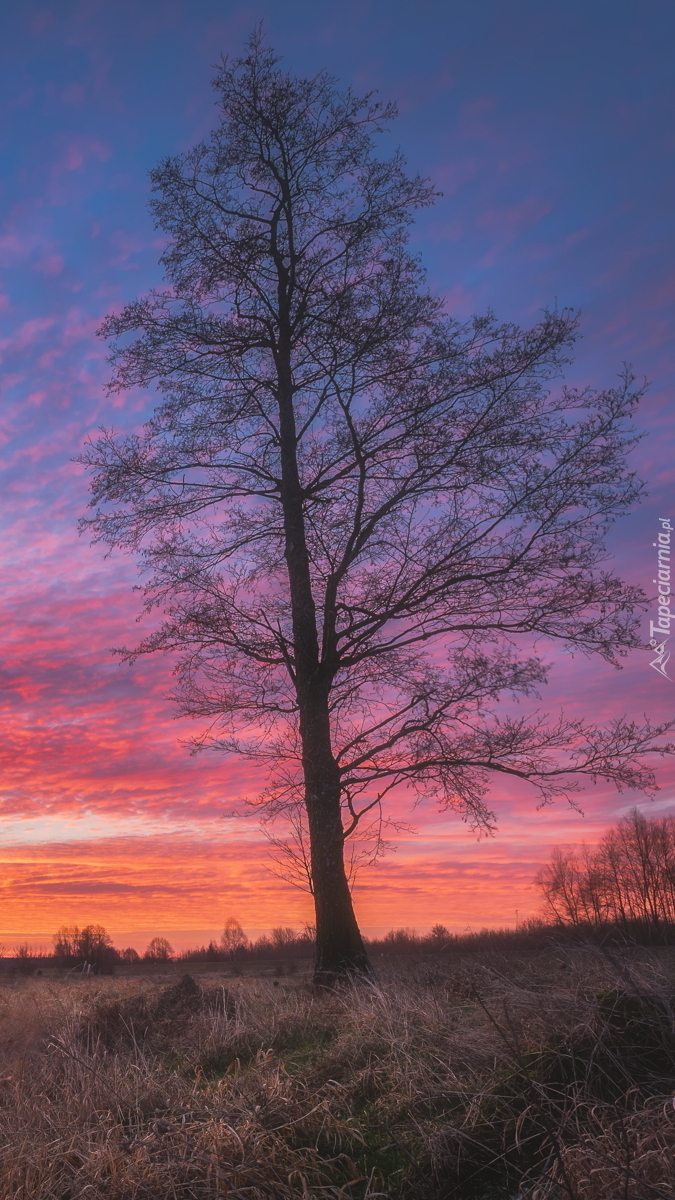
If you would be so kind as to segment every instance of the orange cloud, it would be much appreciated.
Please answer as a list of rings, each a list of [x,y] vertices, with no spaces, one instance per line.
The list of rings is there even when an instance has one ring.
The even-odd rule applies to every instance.
[[[271,874],[266,846],[251,823],[195,819],[171,830],[147,826],[147,832],[130,835],[114,831],[130,824],[129,818],[79,830],[80,822],[62,823],[63,840],[30,840],[30,821],[23,840],[6,845],[2,852],[0,941],[8,945],[27,935],[44,944],[60,923],[102,923],[119,943],[142,945],[154,932],[169,935],[176,947],[186,947],[217,935],[228,915],[236,914],[251,937],[281,923],[299,928],[313,919],[311,897]],[[579,817],[564,805],[536,818],[530,804],[527,822],[521,805],[505,803],[506,814],[499,837],[479,842],[455,816],[442,822],[435,813],[422,814],[419,834],[402,837],[397,852],[359,875],[354,893],[357,913],[365,933],[374,936],[394,927],[407,926],[423,931],[440,921],[456,932],[488,926],[508,926],[539,911],[540,897],[533,880],[555,844],[597,840],[606,824],[602,807],[582,832]],[[664,799],[659,809],[672,803]]]
[[[111,837],[69,842],[11,846],[2,851],[2,914],[0,937],[5,943],[27,935],[45,942],[60,924],[98,922],[116,934],[122,930],[133,940],[134,931],[179,931],[178,943],[192,945],[208,930],[217,935],[227,916],[234,912],[253,936],[280,923],[299,927],[312,920],[311,898],[266,871],[264,849],[255,837],[199,839],[186,832],[169,837]],[[537,908],[538,900],[531,881],[539,863],[535,849],[511,859],[503,846],[455,847],[446,858],[436,853],[418,853],[410,842],[402,855],[361,876],[355,895],[360,920],[366,932],[377,933],[401,924],[425,929],[438,920],[457,930],[489,924],[513,924],[518,906],[522,917]]]
[[[310,900],[264,871],[259,847],[252,841],[233,840],[230,844],[221,836],[211,841],[200,841],[186,834],[172,838],[112,837],[75,842],[15,846],[2,851],[2,929],[0,937],[4,942],[30,934],[33,939],[45,941],[61,923],[101,923],[114,933],[120,930],[183,930],[183,944],[194,944],[198,937],[190,931],[208,929],[217,934],[229,913],[237,913],[252,932],[268,928],[282,920],[299,928],[311,915]]]

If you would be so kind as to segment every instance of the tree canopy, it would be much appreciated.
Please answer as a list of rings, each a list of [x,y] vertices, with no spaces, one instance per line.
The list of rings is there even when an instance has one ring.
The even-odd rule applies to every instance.
[[[666,729],[619,718],[608,726],[511,707],[510,701],[535,697],[548,672],[541,648],[555,643],[614,662],[640,643],[637,612],[645,597],[607,567],[604,539],[609,523],[638,500],[642,486],[625,464],[635,436],[629,421],[641,394],[629,372],[604,391],[551,386],[568,360],[578,329],[573,312],[551,310],[527,331],[488,314],[464,324],[447,315],[442,297],[431,295],[407,237],[413,212],[435,199],[429,182],[407,174],[401,154],[378,158],[373,141],[394,116],[393,106],[338,90],[329,75],[295,79],[255,34],[243,59],[223,63],[214,81],[222,120],[208,141],[154,169],[152,211],[169,244],[162,258],[167,285],[107,318],[101,332],[113,341],[113,389],[155,387],[159,403],[143,432],[123,438],[104,430],[83,457],[92,470],[93,536],[141,555],[148,609],[163,609],[162,623],[129,656],[164,651],[176,656],[179,711],[205,722],[197,743],[253,756],[270,767],[271,784],[261,801],[266,817],[285,814],[295,833],[294,861],[315,892],[319,970],[367,969],[342,865],[345,840],[360,837],[378,852],[387,794],[407,790],[491,828],[490,780],[508,776],[533,785],[544,802],[586,779],[607,778],[620,787],[649,789],[655,781],[643,758]]]

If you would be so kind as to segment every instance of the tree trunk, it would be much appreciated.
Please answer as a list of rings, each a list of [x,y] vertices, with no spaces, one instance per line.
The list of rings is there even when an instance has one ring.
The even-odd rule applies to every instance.
[[[280,439],[285,549],[292,612],[295,684],[299,707],[306,803],[310,839],[312,882],[315,902],[317,951],[314,982],[331,987],[338,978],[351,974],[370,973],[369,963],[355,916],[345,868],[339,771],[332,751],[329,710],[330,665],[321,662],[299,471],[289,341],[287,337],[278,355]]]
[[[341,813],[339,772],[331,749],[330,728],[327,694],[317,695],[314,688],[301,704],[301,732],[306,806],[308,815],[311,855],[311,867],[316,917],[316,940],[315,983],[331,987],[341,976],[370,974],[370,965],[355,916],[344,864],[344,842]]]

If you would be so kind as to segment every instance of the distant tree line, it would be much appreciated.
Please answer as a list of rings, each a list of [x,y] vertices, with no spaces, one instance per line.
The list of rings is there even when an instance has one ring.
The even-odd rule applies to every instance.
[[[312,959],[315,952],[315,932],[313,926],[306,924],[300,932],[289,926],[279,926],[255,940],[249,939],[236,917],[228,917],[219,939],[175,954],[173,948],[167,939],[159,936],[152,939],[142,955],[133,947],[117,949],[103,925],[91,924],[83,927],[62,925],[53,936],[53,956],[33,949],[25,942],[15,948],[14,958],[21,961],[27,970],[37,961],[52,957],[59,966],[68,969],[91,968],[97,972],[111,971],[115,965],[131,965],[143,962],[218,962],[238,964],[248,961]],[[457,939],[443,924],[436,924],[428,935],[418,935],[416,931],[406,928],[391,931],[382,938],[367,941],[372,954],[396,954],[428,950],[440,950],[454,944]]]
[[[559,925],[600,928],[616,927],[637,940],[651,942],[675,941],[675,817],[648,818],[639,809],[634,809],[605,834],[598,846],[584,846],[580,850],[554,849],[550,861],[535,880],[543,892],[545,905],[544,916]]]
[[[315,951],[315,932],[312,926],[306,925],[300,933],[291,927],[279,926],[274,928],[269,935],[263,935],[254,941],[248,939],[237,919],[231,916],[226,922],[222,935],[218,942],[212,940],[208,945],[184,951],[179,957],[185,961],[220,961],[241,962],[246,959],[284,959],[312,958]]]
[[[368,939],[367,948],[370,956],[448,952],[500,948],[533,942],[565,930],[567,934],[613,930],[637,942],[675,942],[675,817],[648,818],[635,808],[604,835],[598,845],[576,849],[555,848],[548,863],[535,879],[544,896],[543,916],[522,921],[516,930],[484,930],[453,934],[443,924],[435,924],[427,935],[405,928],[390,931],[382,939]],[[166,961],[242,963],[246,961],[312,959],[315,953],[315,929],[308,924],[299,932],[288,926],[279,926],[256,940],[249,940],[236,917],[229,916],[219,939],[177,954],[164,936],[153,937],[142,955],[133,947],[117,949],[103,926],[91,923],[83,927],[62,925],[53,937],[53,959],[63,968],[111,972],[116,965]],[[25,943],[15,948],[14,959],[28,972],[36,959],[46,957]]]
[[[53,955],[47,955],[24,942],[15,948],[13,959],[25,961],[27,969],[38,959],[53,958],[62,968],[90,967],[98,972],[111,969],[116,964],[134,964],[142,962],[164,962],[176,959],[180,961],[240,961],[245,958],[258,959],[311,957],[315,951],[314,929],[306,925],[301,933],[289,926],[280,926],[255,941],[249,940],[236,917],[229,917],[219,939],[210,941],[208,945],[195,948],[176,954],[168,939],[160,936],[153,937],[142,955],[133,946],[119,949],[114,946],[111,937],[102,925],[90,924],[81,928],[76,925],[61,925],[53,937]]]

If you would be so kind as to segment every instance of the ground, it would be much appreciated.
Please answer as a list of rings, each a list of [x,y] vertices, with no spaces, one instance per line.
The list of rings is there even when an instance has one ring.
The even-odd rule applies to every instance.
[[[5,976],[0,981],[0,1200],[198,1200],[229,1196],[249,1200],[375,1200],[501,1200],[515,1196],[540,1200],[640,1200],[675,1197],[675,1052],[671,1000],[675,994],[674,950],[562,945],[550,937],[528,950],[440,954],[378,961],[376,983],[316,995],[303,973],[275,977],[272,965],[236,978],[216,967],[180,965],[85,980],[56,972],[39,977]]]

